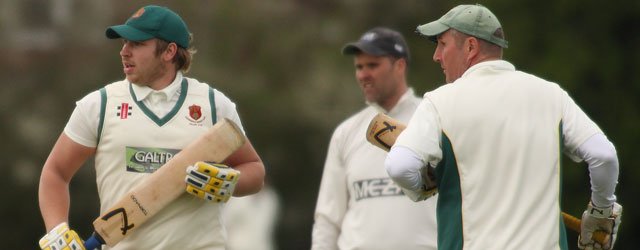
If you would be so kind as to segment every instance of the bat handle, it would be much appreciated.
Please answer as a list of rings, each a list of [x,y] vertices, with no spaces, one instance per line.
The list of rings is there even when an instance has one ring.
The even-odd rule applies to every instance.
[[[90,250],[101,249],[102,244],[104,244],[105,243],[101,236],[94,232],[84,243],[85,249]]]
[[[564,212],[562,212],[563,219],[564,221],[566,226],[571,229],[578,233],[580,233],[581,229],[581,220],[568,214]],[[604,243],[608,242],[610,239],[610,235],[607,233],[603,231],[595,231],[592,236],[593,239],[600,244],[604,245]]]

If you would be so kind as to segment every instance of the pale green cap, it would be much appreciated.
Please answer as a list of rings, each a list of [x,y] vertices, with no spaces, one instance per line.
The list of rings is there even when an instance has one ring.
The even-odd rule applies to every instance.
[[[508,42],[504,39],[502,27],[496,16],[488,9],[481,5],[477,4],[475,5],[458,5],[452,9],[439,19],[417,27],[417,32],[428,37],[431,41],[437,41],[437,36],[450,29],[454,29],[465,34],[482,39],[495,44],[503,48],[508,48]]]

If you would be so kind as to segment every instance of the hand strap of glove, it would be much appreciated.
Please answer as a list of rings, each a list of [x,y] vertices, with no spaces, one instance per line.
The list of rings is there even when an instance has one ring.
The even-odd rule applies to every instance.
[[[240,172],[223,164],[201,162],[197,162],[196,164],[187,168],[187,175],[185,178],[187,192],[199,198],[216,202],[227,202],[231,196],[239,178]]]

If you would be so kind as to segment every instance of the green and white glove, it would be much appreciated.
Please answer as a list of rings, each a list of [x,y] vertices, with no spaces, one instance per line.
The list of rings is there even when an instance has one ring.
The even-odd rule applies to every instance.
[[[185,177],[186,187],[186,191],[191,194],[202,199],[217,202],[227,202],[231,196],[240,176],[240,172],[223,164],[200,162],[197,163],[187,168],[187,176]]]
[[[71,230],[66,222],[63,222],[52,229],[52,230],[39,240],[39,245],[42,250],[85,250],[83,241],[74,230]]]
[[[582,216],[581,231],[578,240],[578,248],[590,250],[593,249],[602,249],[607,250],[612,249],[616,240],[618,228],[621,223],[622,207],[620,204],[616,203],[608,207],[597,207],[592,204],[590,201]],[[592,239],[593,231],[603,231],[610,234],[609,241],[602,245],[596,242]]]

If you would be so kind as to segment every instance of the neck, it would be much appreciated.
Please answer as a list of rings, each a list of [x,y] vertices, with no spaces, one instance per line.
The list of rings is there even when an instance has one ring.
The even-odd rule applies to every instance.
[[[171,84],[175,79],[177,77],[177,73],[178,72],[174,71],[173,72],[165,74],[150,83],[149,83],[148,87],[149,87],[154,90],[161,90],[165,88]]]
[[[385,103],[378,103],[379,105],[387,111],[389,111],[397,105],[399,101],[406,92],[408,88],[406,84],[401,84],[401,86],[397,88],[397,90],[391,97],[386,99],[387,100],[383,102]]]
[[[502,60],[502,58],[498,56],[484,54],[480,54],[479,56],[475,58],[471,61],[471,65],[474,65],[482,62],[489,61],[498,60]]]

